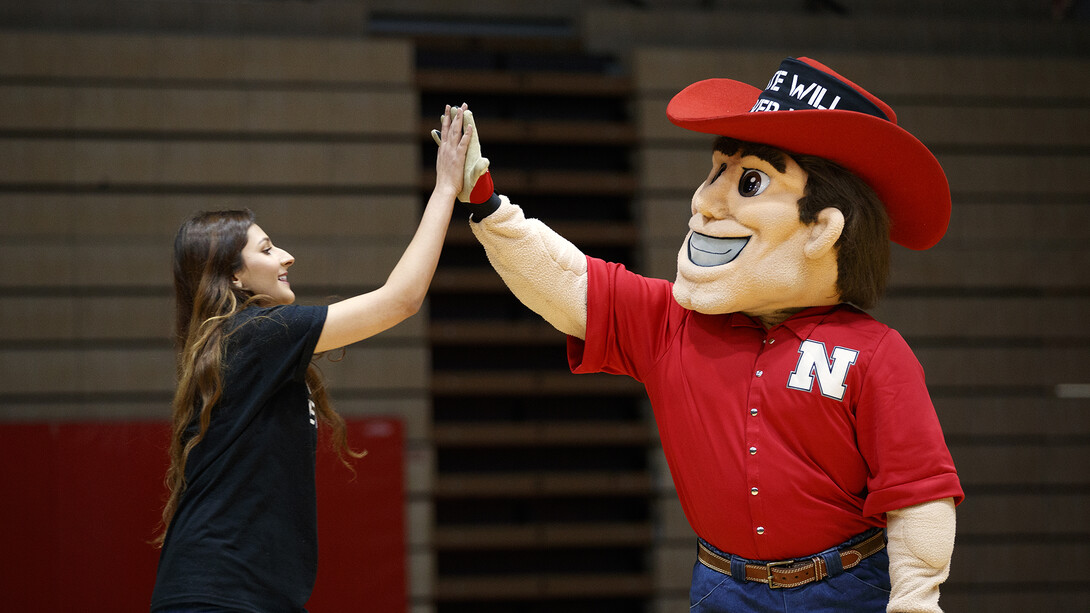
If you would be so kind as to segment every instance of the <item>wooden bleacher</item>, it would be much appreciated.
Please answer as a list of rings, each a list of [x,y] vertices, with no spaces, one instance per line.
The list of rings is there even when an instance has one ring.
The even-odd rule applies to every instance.
[[[0,256],[7,262],[0,274],[0,420],[169,420],[174,371],[170,254],[174,234],[184,217],[204,208],[252,207],[265,231],[298,258],[290,273],[300,302],[313,304],[380,286],[409,240],[419,218],[417,112],[412,46],[403,41],[7,30],[0,33],[0,189]],[[416,451],[427,434],[429,368],[426,316],[418,316],[385,334],[349,349],[343,361],[321,361],[340,411],[347,415],[392,415],[404,419],[410,492],[419,492],[427,480],[427,455]],[[411,539],[428,532],[420,497],[407,502]],[[409,557],[414,568],[428,564]]]
[[[574,377],[564,369],[563,336],[516,302],[485,259],[462,214],[450,231],[445,255],[432,287],[433,437],[437,459],[434,548],[437,566],[434,600],[436,611],[581,610],[639,611],[651,595],[653,582],[646,560],[653,533],[648,502],[654,487],[645,456],[652,433],[641,413],[642,390],[630,380],[609,376]],[[588,248],[630,253],[638,244],[638,231],[626,213],[637,183],[626,163],[637,136],[625,107],[632,87],[627,77],[607,74],[595,65],[603,59],[582,56],[565,41],[549,40],[537,46],[513,37],[476,38],[454,34],[443,40],[435,34],[415,38],[420,49],[417,76],[424,108],[443,100],[455,103],[466,100],[474,110],[498,190],[525,206],[528,215],[540,217]],[[573,152],[582,148],[617,161],[585,167]],[[429,186],[435,174],[425,164],[420,185]],[[430,140],[423,141],[426,152],[435,149]],[[424,126],[435,122],[425,114]]]
[[[668,97],[692,81],[722,75],[761,86],[785,55],[812,55],[891,102],[903,125],[934,149],[950,178],[955,208],[948,236],[930,252],[895,249],[891,290],[874,314],[904,333],[920,358],[969,497],[961,508],[953,571],[941,599],[946,612],[1084,610],[1090,600],[1090,585],[1077,573],[1090,559],[1090,403],[1082,392],[1090,347],[1088,144],[1087,23],[1053,21],[1040,1],[840,0],[852,15],[813,14],[754,0],[715,3],[648,1],[643,9],[605,0],[536,3],[484,0],[466,11],[491,29],[524,19],[571,25],[574,38],[489,39],[442,1],[231,2],[199,0],[184,14],[163,1],[129,2],[129,15],[60,2],[17,3],[0,2],[5,30],[0,35],[0,254],[5,264],[0,276],[0,420],[142,419],[165,417],[172,381],[169,244],[180,219],[199,208],[250,206],[265,229],[298,258],[292,278],[303,303],[379,285],[414,228],[422,193],[432,186],[429,129],[440,97],[465,93],[479,116],[498,187],[588,252],[618,258],[646,275],[673,278],[692,191],[705,175],[710,138],[675,128],[663,116]],[[415,613],[500,610],[514,601],[528,612],[612,601],[643,612],[684,609],[693,547],[636,384],[622,378],[566,374],[559,334],[519,309],[456,219],[433,290],[431,320],[419,316],[324,367],[343,413],[400,415],[406,418],[411,607]],[[603,76],[502,65],[415,67],[418,50],[429,45],[477,60],[541,52],[619,57],[622,70]],[[514,113],[497,100],[556,95],[619,99],[630,115],[605,122]],[[630,169],[533,168],[524,161],[535,154],[602,146],[629,148],[634,161]],[[370,17],[395,14],[412,19],[455,20],[465,36],[377,34]],[[593,470],[603,448],[647,455],[642,466]],[[533,503],[593,492],[561,517],[534,516]],[[602,554],[611,564],[567,574],[561,551]],[[542,557],[543,567],[503,566],[506,556],[529,552]],[[642,516],[608,518],[610,496],[639,509]],[[611,203],[602,219],[577,215],[586,200]],[[572,477],[568,455],[589,455],[585,476]],[[648,565],[633,569],[616,551],[645,553]],[[534,456],[530,465],[505,465],[507,454]],[[604,412],[573,426],[573,412]]]

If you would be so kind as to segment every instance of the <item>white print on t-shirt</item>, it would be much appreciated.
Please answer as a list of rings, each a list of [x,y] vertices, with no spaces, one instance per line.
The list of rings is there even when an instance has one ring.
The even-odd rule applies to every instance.
[[[309,416],[310,424],[316,428],[317,428],[316,414],[315,409],[315,404],[311,396],[311,391],[308,384],[307,387]]]
[[[858,359],[859,351],[842,347],[834,348],[831,361],[823,343],[811,340],[806,340],[801,343],[799,350],[800,357],[795,369],[791,374],[787,386],[792,389],[811,391],[816,373],[820,392],[824,396],[842,401],[846,388],[845,383],[849,368]]]

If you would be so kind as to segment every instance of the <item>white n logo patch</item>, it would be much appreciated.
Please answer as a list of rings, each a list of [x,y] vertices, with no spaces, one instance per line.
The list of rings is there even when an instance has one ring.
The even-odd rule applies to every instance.
[[[823,343],[811,340],[804,340],[799,348],[800,358],[788,381],[789,388],[805,391],[812,391],[814,378],[816,374],[819,389],[822,395],[842,401],[846,388],[845,382],[849,368],[856,360],[859,354],[857,350],[839,347],[833,349],[831,362]]]

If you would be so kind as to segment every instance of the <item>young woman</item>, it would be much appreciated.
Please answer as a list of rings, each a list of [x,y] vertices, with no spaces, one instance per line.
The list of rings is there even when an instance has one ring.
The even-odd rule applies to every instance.
[[[174,255],[179,381],[173,405],[173,430],[167,483],[170,495],[163,512],[162,548],[151,607],[157,613],[221,611],[303,612],[317,574],[315,455],[318,422],[329,426],[340,453],[355,455],[346,444],[344,420],[330,407],[319,376],[311,363],[314,354],[349,345],[392,327],[419,310],[436,267],[456,196],[462,191],[464,163],[472,127],[463,128],[464,105],[443,114],[436,183],[415,235],[382,288],[327,306],[296,306],[287,273],[295,258],[272,242],[248,211],[202,212],[184,223],[176,236]]]

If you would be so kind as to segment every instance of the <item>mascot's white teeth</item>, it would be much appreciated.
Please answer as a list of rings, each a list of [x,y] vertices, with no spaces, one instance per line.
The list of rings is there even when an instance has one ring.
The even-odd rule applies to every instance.
[[[706,267],[712,267],[722,265],[730,262],[737,257],[748,242],[749,237],[733,238],[718,238],[692,232],[688,246],[688,253],[690,261],[697,266]]]

